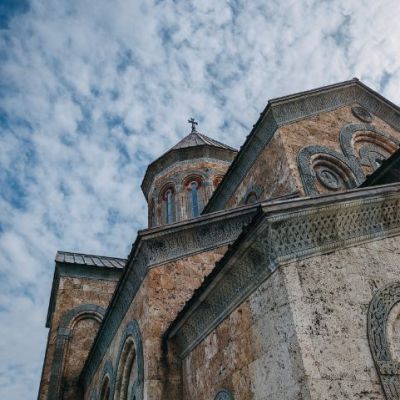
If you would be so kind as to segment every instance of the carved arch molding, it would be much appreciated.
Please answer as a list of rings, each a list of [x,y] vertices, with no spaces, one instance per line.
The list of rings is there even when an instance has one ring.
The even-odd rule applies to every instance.
[[[388,328],[389,316],[394,307],[400,303],[400,282],[394,282],[384,287],[375,293],[369,305],[367,326],[368,332],[368,338],[371,352],[385,395],[388,400],[396,400],[400,399],[400,362],[394,358],[393,352],[391,350],[391,344],[388,337]]]
[[[118,395],[116,392],[116,388],[119,384],[117,376],[120,368],[124,349],[127,341],[132,340],[135,347],[135,354],[137,365],[137,372],[136,379],[130,392],[129,400],[143,400],[144,369],[143,346],[139,325],[136,320],[132,320],[127,325],[121,339],[118,353],[115,364],[117,368],[114,368],[112,362],[109,360],[105,363],[97,396],[94,390],[92,393],[93,400],[101,399],[101,392],[105,382],[108,382],[109,388],[109,399],[114,399],[114,397]],[[120,400],[116,398],[115,400]]]
[[[48,399],[57,399],[61,397],[62,379],[66,349],[68,342],[71,338],[72,328],[74,324],[78,319],[85,318],[92,318],[100,322],[103,318],[105,313],[105,309],[95,304],[82,304],[66,312],[61,318],[56,337],[56,344],[52,364],[48,394]]]
[[[339,135],[342,154],[326,147],[313,145],[305,147],[299,151],[297,158],[298,166],[304,189],[307,195],[312,196],[318,195],[322,191],[337,191],[349,189],[360,185],[365,179],[364,168],[370,173],[374,171],[380,166],[382,162],[398,149],[400,143],[397,139],[379,130],[373,125],[365,123],[363,124],[350,124],[343,127]]]

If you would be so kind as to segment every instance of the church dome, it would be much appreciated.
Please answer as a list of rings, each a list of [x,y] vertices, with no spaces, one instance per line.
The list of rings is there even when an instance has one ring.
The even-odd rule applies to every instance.
[[[148,215],[149,227],[159,226],[195,217],[199,215],[236,155],[237,151],[233,148],[209,137],[197,131],[196,127],[197,123],[191,118],[192,131],[165,153],[148,166],[141,187],[148,203],[149,211]]]
[[[196,128],[193,128],[192,132],[181,140],[174,146],[169,151],[192,147],[201,146],[211,146],[219,148],[225,149],[236,152],[236,149],[224,144],[209,137],[197,131]]]

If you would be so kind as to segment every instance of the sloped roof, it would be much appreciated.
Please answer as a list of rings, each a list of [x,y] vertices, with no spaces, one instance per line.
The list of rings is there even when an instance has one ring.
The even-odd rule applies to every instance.
[[[237,150],[229,146],[211,138],[201,133],[193,130],[190,134],[185,137],[169,150],[176,150],[185,148],[198,146],[205,145],[213,146],[234,151]]]
[[[95,255],[76,253],[70,252],[58,251],[56,257],[55,261],[59,263],[63,263],[84,265],[101,267],[116,268],[124,268],[126,261],[126,259],[111,257]]]
[[[192,128],[191,133],[186,136],[175,145],[154,161],[147,167],[141,186],[143,192],[146,198],[152,181],[157,173],[163,170],[174,163],[179,161],[204,157],[211,157],[225,161],[231,162],[237,153],[237,150],[229,146],[211,138],[203,134]]]

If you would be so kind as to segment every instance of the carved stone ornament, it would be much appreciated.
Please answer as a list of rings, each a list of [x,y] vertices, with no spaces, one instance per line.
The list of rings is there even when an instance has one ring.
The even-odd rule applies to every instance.
[[[362,121],[368,123],[372,122],[373,117],[371,113],[369,111],[362,107],[358,106],[355,106],[351,108],[353,115]]]
[[[225,389],[221,389],[216,395],[214,399],[215,400],[234,400],[234,398],[232,394],[229,390]]]
[[[340,134],[340,143],[343,153],[347,159],[352,160],[353,163],[371,167],[373,171],[380,166],[382,161],[387,158],[398,149],[400,143],[397,139],[386,133],[380,130],[373,125],[367,124],[350,124],[342,127]],[[358,147],[358,150],[354,147]]]
[[[375,170],[381,166],[384,160],[390,156],[390,153],[386,152],[383,148],[377,146],[369,143],[366,143],[361,147],[359,152],[361,164],[369,166],[374,170]]]
[[[316,169],[316,175],[318,180],[325,186],[330,189],[335,190],[336,190],[344,186],[339,176],[335,171],[325,168],[319,168],[321,169]]]
[[[400,397],[400,363],[393,359],[390,350],[390,344],[388,341],[387,329],[388,325],[388,319],[390,312],[395,305],[400,302],[400,282],[395,282],[384,287],[375,293],[370,303],[368,313],[368,336],[370,348],[372,355],[385,395],[388,400],[398,400]]]
[[[330,191],[336,191],[350,189],[360,184],[365,178],[359,164],[352,159],[348,159],[341,154],[335,151],[325,147],[315,145],[311,145],[300,150],[297,157],[298,167],[305,191],[308,196],[314,196],[320,194],[318,183]]]

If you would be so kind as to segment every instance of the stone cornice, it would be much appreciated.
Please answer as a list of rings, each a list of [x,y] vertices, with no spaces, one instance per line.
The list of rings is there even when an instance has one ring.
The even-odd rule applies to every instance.
[[[359,244],[364,242],[400,234],[400,184],[365,189],[356,189],[348,192],[311,199],[307,198],[286,201],[280,204],[272,204],[264,203],[257,215],[222,259],[168,329],[163,340],[173,340],[177,347],[179,355],[183,358],[190,352],[260,285],[279,266],[297,260]]]
[[[84,387],[89,385],[96,371],[132,302],[149,269],[185,257],[217,248],[234,242],[242,230],[252,219],[256,213],[257,206],[252,205],[215,213],[161,227],[139,231],[122,276],[115,291],[82,373],[81,380]]]
[[[93,266],[77,264],[64,263],[56,262],[48,310],[46,321],[46,327],[50,328],[53,313],[54,311],[59,285],[60,277],[85,278],[99,280],[106,280],[117,281],[120,279],[123,270],[120,268],[114,268]]]
[[[275,99],[269,101],[266,107],[260,116],[224,177],[221,183],[214,192],[202,214],[223,209],[230,198],[253,164],[279,127],[318,114],[357,103],[395,128],[400,131],[400,108],[356,79]]]

